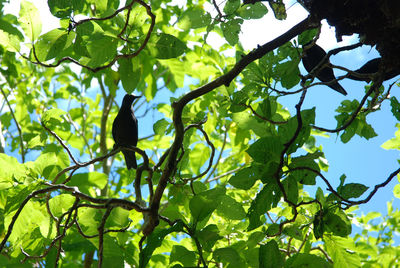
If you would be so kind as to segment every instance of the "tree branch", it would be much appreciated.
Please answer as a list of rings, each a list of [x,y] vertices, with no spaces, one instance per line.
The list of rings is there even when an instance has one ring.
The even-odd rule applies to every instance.
[[[182,112],[187,103],[223,85],[228,86],[231,82],[247,65],[263,56],[269,52],[281,46],[306,30],[318,26],[318,24],[309,17],[308,17],[283,34],[272,41],[261,46],[244,56],[235,65],[230,71],[211,82],[192,91],[186,94],[178,101],[173,103],[173,121],[176,132],[174,141],[170,149],[167,162],[155,191],[153,199],[150,206],[151,211],[150,216],[150,220],[143,230],[143,234],[147,235],[151,233],[159,222],[158,215],[158,211],[163,193],[167,185],[170,176],[173,172],[176,166],[176,161],[179,149],[180,149],[183,141],[184,131],[184,126],[182,120]]]

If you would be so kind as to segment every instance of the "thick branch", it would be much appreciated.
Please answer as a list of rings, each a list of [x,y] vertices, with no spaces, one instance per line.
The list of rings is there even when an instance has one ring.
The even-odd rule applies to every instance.
[[[174,112],[173,113],[173,120],[176,131],[175,138],[170,150],[167,163],[164,169],[158,185],[155,191],[154,197],[151,204],[151,211],[150,215],[151,219],[146,227],[144,228],[143,233],[146,235],[152,232],[158,223],[158,211],[163,193],[167,185],[170,176],[173,172],[176,166],[176,161],[178,153],[183,141],[184,131],[184,127],[181,116],[182,116],[183,108],[191,101],[223,85],[228,86],[234,78],[235,79],[246,66],[252,62],[260,58],[269,52],[281,46],[306,30],[318,26],[318,22],[315,22],[309,17],[296,25],[288,31],[275,39],[259,47],[243,57],[230,71],[211,82],[192,91],[183,96],[178,102],[173,103]]]

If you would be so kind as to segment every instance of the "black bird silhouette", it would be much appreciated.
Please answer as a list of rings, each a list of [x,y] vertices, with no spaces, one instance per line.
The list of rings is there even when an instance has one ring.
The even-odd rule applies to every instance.
[[[379,70],[382,60],[381,58],[376,58],[369,61],[363,65],[363,66],[356,70],[354,72],[362,74],[373,74],[379,71]],[[395,77],[396,76],[400,74],[400,70],[393,69],[391,70],[385,70],[385,72],[383,80],[385,81]],[[349,78],[353,80],[370,82],[372,78],[366,77],[368,78],[361,78],[350,74],[348,78]]]
[[[307,47],[310,43],[303,46],[305,47],[304,51],[304,55],[302,59],[303,64],[306,70],[310,72],[322,61],[327,53],[319,46],[315,44],[307,49]],[[316,73],[316,76],[320,81],[325,82],[330,82],[336,79],[334,75],[333,69],[329,67],[324,67]],[[328,86],[338,92],[344,95],[347,95],[347,93],[343,87],[337,82],[327,85]],[[325,63],[329,63],[329,61]]]
[[[134,100],[141,96],[130,95],[132,94],[126,94],[123,99],[122,104],[118,113],[113,123],[112,130],[112,135],[115,142],[114,147],[119,146],[136,146],[138,139],[138,123],[134,113],[132,105]],[[132,168],[135,169],[137,168],[137,164],[135,156],[135,152],[130,150],[122,150],[128,170]]]

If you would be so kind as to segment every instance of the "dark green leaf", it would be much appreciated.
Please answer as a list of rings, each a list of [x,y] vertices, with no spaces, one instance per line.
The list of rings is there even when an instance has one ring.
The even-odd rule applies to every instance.
[[[194,267],[196,263],[196,256],[195,252],[191,251],[190,251],[184,247],[179,245],[176,245],[172,247],[172,249],[170,259],[170,264],[171,264],[175,262],[179,262],[185,267]]]
[[[293,255],[286,261],[285,266],[287,268],[299,268],[310,267],[327,268],[331,268],[332,266],[330,263],[323,258],[315,255],[302,253],[298,253],[298,254]]]
[[[288,89],[290,89],[296,85],[300,82],[300,72],[298,67],[299,61],[286,61],[286,62],[279,64],[276,68],[277,73],[278,71],[278,75],[281,79],[281,82],[282,86]]]
[[[226,195],[225,195],[221,198],[221,202],[216,211],[218,215],[219,215],[224,218],[232,220],[241,220],[245,218],[246,217],[246,213],[241,204],[231,197]]]
[[[162,242],[167,235],[174,232],[179,232],[183,231],[183,222],[181,221],[176,222],[172,227],[164,229],[157,229],[147,237],[147,243],[146,245],[140,253],[139,266],[140,268],[144,268],[148,266],[147,265],[155,249],[161,246]]]
[[[274,240],[270,240],[267,244],[263,245],[260,246],[259,253],[259,267],[262,268],[276,268],[283,267],[284,261],[284,260],[279,250],[278,243]]]
[[[273,0],[275,1],[270,1],[268,2],[274,13],[276,19],[281,20],[282,20],[286,19],[287,15],[286,13],[286,9],[284,4],[282,0]]]
[[[223,238],[223,237],[219,235],[219,231],[217,226],[215,224],[211,224],[199,231],[197,236],[203,246],[203,249],[207,251],[211,252],[212,249],[214,245],[219,239]]]
[[[247,151],[248,154],[257,162],[262,163],[275,162],[279,162],[280,158],[280,155],[283,149],[283,146],[281,142],[281,139],[275,136],[269,136],[271,137],[267,137],[261,138],[252,144]]]
[[[135,58],[133,59],[122,58],[118,60],[119,66],[118,72],[119,72],[122,84],[126,92],[126,93],[131,94],[136,88],[141,78],[142,72],[141,66],[139,62]]]
[[[349,220],[344,212],[340,210],[339,210],[334,213],[331,211],[325,214],[323,218],[325,231],[330,232],[331,232],[335,235],[343,237],[347,237],[351,232],[352,228],[350,220]]]
[[[241,19],[232,19],[234,20],[230,20],[221,24],[221,27],[225,38],[229,44],[233,46],[238,43],[239,39],[239,35],[241,27],[241,25],[243,22],[243,20]]]
[[[153,57],[160,59],[165,59],[176,58],[184,53],[186,49],[185,43],[180,40],[173,35],[167,34],[161,33],[163,34],[153,35],[149,42],[147,47]]]
[[[75,38],[75,32],[68,33],[63,29],[55,29],[45,34],[40,36],[36,44],[35,45],[35,49],[37,57],[40,61],[46,61],[54,58],[63,53],[63,51],[70,47],[72,43]]]
[[[270,184],[265,185],[262,190],[258,193],[256,197],[252,202],[247,214],[248,219],[249,218],[250,222],[248,228],[248,232],[258,227],[264,223],[260,219],[260,217],[270,210],[273,206],[275,207],[281,196],[280,192],[272,183],[268,183]]]
[[[283,180],[282,183],[284,187],[285,191],[287,195],[288,200],[295,204],[297,204],[299,193],[298,183],[294,176],[289,176]]]
[[[249,5],[242,5],[237,11],[238,15],[244,19],[248,19],[246,20],[253,19],[258,19],[262,18],[266,13],[267,15],[268,10],[266,6],[260,2],[256,2],[255,4]]]
[[[222,248],[216,249],[213,253],[213,259],[218,262],[221,262],[225,264],[230,264],[230,267],[236,267],[240,268],[241,267],[245,267],[244,262],[238,253],[235,249],[231,247],[226,247],[228,248]]]
[[[343,198],[348,199],[353,198],[357,198],[361,196],[369,187],[366,186],[362,184],[356,183],[349,183],[342,186],[338,187],[338,192]]]
[[[390,98],[391,110],[392,113],[398,121],[400,121],[400,103],[395,96],[393,96]]]
[[[241,5],[240,0],[228,0],[225,5],[223,10],[226,14],[230,15],[237,10],[240,6]]]
[[[317,240],[323,237],[324,232],[325,230],[323,218],[323,212],[324,211],[320,210],[315,215],[313,223],[313,230],[314,236]]]
[[[211,15],[203,10],[199,8],[190,8],[186,10],[185,10],[179,18],[178,25],[181,29],[186,30],[199,28],[208,26],[211,22]]]
[[[225,193],[225,189],[221,188],[214,188],[214,189],[206,191],[196,195],[190,200],[189,207],[193,218],[195,222],[201,221],[210,215],[217,207],[221,203],[221,198]]]
[[[230,178],[229,183],[236,188],[246,190],[250,189],[255,183],[257,180],[259,175],[258,173],[258,169],[254,167],[248,167],[238,171],[235,175]]]

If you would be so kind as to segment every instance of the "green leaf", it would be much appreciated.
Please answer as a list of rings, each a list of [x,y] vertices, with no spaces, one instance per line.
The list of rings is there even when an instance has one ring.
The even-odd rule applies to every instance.
[[[11,34],[0,29],[0,42],[4,48],[11,52],[19,52],[20,50],[20,41],[18,37],[18,36]]]
[[[395,133],[395,137],[391,139],[386,141],[385,143],[381,145],[381,147],[387,150],[393,149],[395,150],[399,150],[400,148],[400,124],[396,124],[397,130]]]
[[[260,216],[263,215],[272,208],[276,206],[281,196],[281,192],[271,183],[265,185],[262,190],[258,193],[256,197],[252,202],[247,214],[248,219],[249,218],[250,222],[248,228],[248,232],[258,227],[264,223],[260,220]]]
[[[292,61],[287,61],[280,64],[276,66],[277,75],[280,77],[280,81],[283,87],[287,88],[285,89],[290,89],[295,86],[300,82],[300,72],[298,66],[299,62],[298,60]]]
[[[323,237],[324,232],[325,230],[323,218],[323,212],[324,211],[320,210],[315,215],[313,223],[313,230],[314,236],[317,240]]]
[[[252,248],[258,246],[258,242],[259,244],[265,237],[265,236],[264,232],[258,231],[251,233],[248,237],[248,238],[247,242],[248,248]]]
[[[50,9],[50,12],[55,16],[59,18],[70,18],[72,12],[80,11],[83,7],[84,3],[84,1],[76,0],[64,1],[66,0],[48,0],[48,4]],[[95,4],[98,4],[99,0],[98,2]]]
[[[172,248],[170,259],[170,264],[177,262],[181,263],[184,267],[194,267],[196,264],[196,256],[195,252],[191,251],[190,251],[184,247],[179,245],[174,245]]]
[[[239,267],[244,267],[244,262],[241,258],[237,251],[233,248],[231,247],[228,247],[224,248],[220,248],[216,249],[213,253],[213,259],[218,262],[221,262],[225,264],[229,264],[230,266],[228,267],[236,267],[241,268]]]
[[[323,222],[325,231],[330,232],[331,232],[335,235],[343,237],[346,237],[351,234],[352,226],[350,220],[349,220],[344,212],[340,210],[338,210],[334,212],[332,211],[328,211],[330,212],[324,214],[323,218]]]
[[[316,28],[308,30],[307,30],[301,33],[298,37],[298,41],[300,45],[304,45],[310,42],[316,35],[318,31],[318,29]]]
[[[48,110],[43,113],[41,122],[48,127],[48,124],[52,123],[54,124],[58,124],[62,122],[61,118],[59,118],[63,115],[67,113],[66,112],[62,110],[57,108],[53,108],[53,109]]]
[[[223,236],[221,236],[220,237],[218,227],[214,224],[210,224],[212,225],[208,225],[197,233],[197,236],[203,246],[203,249],[210,252],[217,241],[223,238]]]
[[[87,44],[86,42],[86,47],[90,57],[90,61],[87,64],[92,67],[97,67],[103,65],[108,62],[114,59],[115,55],[116,57],[118,43],[118,39],[107,35],[105,35],[99,38],[95,36],[89,38]]]
[[[146,245],[140,253],[139,256],[140,257],[139,262],[139,268],[143,268],[147,267],[147,265],[153,253],[156,248],[160,247],[165,237],[169,234],[175,232],[179,232],[183,231],[183,222],[181,221],[176,222],[173,226],[169,228],[157,229],[147,237],[147,243]]]
[[[292,158],[292,161],[289,166],[290,169],[294,169],[299,168],[298,170],[294,170],[289,174],[295,178],[302,184],[311,185],[315,185],[316,183],[316,179],[317,175],[320,170],[318,165],[319,164],[315,162],[315,159],[317,159],[319,154],[308,154],[304,156],[296,157]],[[315,172],[305,169],[300,169],[303,167],[309,168],[311,169],[317,171]]]
[[[107,234],[104,235],[103,252],[103,259],[104,257],[103,263],[104,267],[123,267],[124,265],[124,256],[123,252],[124,252],[122,247],[118,245],[115,238]]]
[[[266,235],[270,237],[276,236],[279,233],[280,229],[280,225],[276,223],[273,223],[269,225],[266,232]]]
[[[164,135],[166,134],[166,130],[167,128],[170,124],[167,120],[163,118],[163,119],[158,120],[153,126],[153,130],[156,135]]]
[[[275,1],[270,1],[268,2],[274,13],[276,19],[281,20],[282,20],[286,19],[287,15],[285,6],[282,0],[277,0]]]
[[[37,57],[40,61],[46,61],[54,58],[63,53],[63,51],[70,47],[72,43],[75,38],[75,33],[71,32],[69,33],[63,29],[55,29],[43,35],[41,35],[35,45],[35,49]]]
[[[356,250],[353,239],[348,237],[344,238],[335,236],[325,236],[324,240],[325,244],[325,249],[328,253],[336,267],[350,267],[348,268],[357,267],[361,266],[360,256],[355,252]]]
[[[285,191],[287,195],[288,200],[295,204],[297,204],[298,199],[299,195],[299,190],[297,180],[293,177],[295,176],[289,176],[283,180],[282,183],[284,187]]]
[[[301,227],[299,225],[293,224],[291,225],[285,225],[284,230],[283,228],[283,233],[287,235],[300,241],[304,240],[303,239],[303,236]]]
[[[242,5],[237,11],[238,15],[244,19],[248,19],[246,20],[253,19],[258,19],[262,18],[266,13],[267,15],[268,10],[266,6],[260,2],[256,2],[255,4],[249,5]]]
[[[343,198],[348,199],[353,198],[357,198],[361,196],[369,187],[366,186],[362,184],[356,183],[349,183],[342,186],[338,187],[338,192]]]
[[[393,193],[396,198],[400,199],[400,184],[398,184],[394,186]]]
[[[118,62],[119,66],[118,71],[119,72],[123,88],[125,89],[126,93],[131,94],[136,88],[138,84],[141,79],[142,71],[140,63],[137,60],[137,58],[130,59],[128,58],[122,58],[118,60]]]
[[[149,50],[151,55],[159,59],[164,59],[177,58],[185,52],[186,48],[185,43],[180,40],[173,35],[161,33],[162,34],[152,35],[148,43],[147,48]]]
[[[126,227],[129,223],[129,211],[120,207],[115,207],[110,214],[110,215],[107,221],[106,227],[110,228],[111,227],[116,227],[121,228]]]
[[[259,267],[262,268],[276,268],[283,267],[284,261],[283,257],[279,250],[278,243],[274,240],[270,240],[267,244],[263,245],[260,246],[259,253]]]
[[[32,170],[37,174],[40,176],[44,176],[45,178],[51,180],[55,178],[52,178],[45,176],[50,174],[49,173],[45,173],[46,168],[48,168],[52,166],[58,166],[58,160],[57,155],[53,152],[49,152],[47,153],[42,153],[32,164]]]
[[[108,179],[108,177],[106,174],[98,172],[91,172],[89,173],[84,173],[74,174],[71,179],[68,183],[68,185],[74,186],[78,186],[82,191],[81,187],[82,187],[86,189],[90,186],[94,186],[100,189],[103,189],[107,183]]]
[[[49,200],[49,205],[50,209],[54,216],[59,217],[64,213],[68,211],[72,206],[75,200],[75,197],[69,194],[61,194],[54,197]]]
[[[215,188],[196,195],[190,200],[189,205],[190,210],[193,218],[195,222],[199,222],[211,215],[211,214],[217,207],[221,203],[221,198],[225,193],[225,189],[221,188]]]
[[[280,157],[280,155],[283,149],[283,145],[281,142],[280,138],[275,136],[269,136],[271,137],[266,137],[258,139],[257,141],[252,144],[246,152],[257,162],[262,163],[275,162],[279,163]]]
[[[229,183],[230,184],[236,188],[245,190],[249,190],[255,183],[257,180],[259,175],[258,173],[258,169],[254,167],[248,167],[240,170],[233,176],[230,178]]]
[[[236,11],[240,6],[241,5],[240,0],[228,0],[225,5],[223,11],[228,15],[230,15]]]
[[[390,98],[391,110],[392,113],[398,121],[400,121],[400,103],[395,96],[393,96]]]
[[[178,27],[184,30],[195,29],[203,27],[207,27],[211,22],[211,15],[200,8],[189,8],[183,12],[181,16],[179,16]]]
[[[22,28],[26,36],[32,41],[36,40],[39,36],[42,30],[42,25],[39,11],[38,10],[35,6],[35,5],[30,2],[24,0],[20,2],[22,3],[21,4],[19,16],[19,21]]]
[[[243,22],[243,20],[241,19],[232,19],[222,23],[221,26],[223,33],[224,36],[228,43],[232,46],[233,46],[238,43],[239,39],[239,35],[241,27],[241,25]]]
[[[246,213],[243,207],[243,206],[230,196],[224,195],[221,200],[221,202],[216,211],[218,215],[219,215],[224,218],[232,220],[241,220],[245,218],[246,217]]]
[[[330,263],[323,258],[322,257],[310,254],[302,253],[298,253],[294,255],[293,255],[289,258],[287,260],[285,264],[285,267],[290,268],[288,267],[295,268],[311,267],[326,268],[331,268],[332,266]]]
[[[12,187],[14,180],[21,181],[22,181],[25,176],[26,176],[25,171],[25,167],[24,165],[19,163],[17,159],[11,156],[9,156],[1,152],[0,157],[0,166],[3,168],[0,168],[0,190],[6,189]]]

